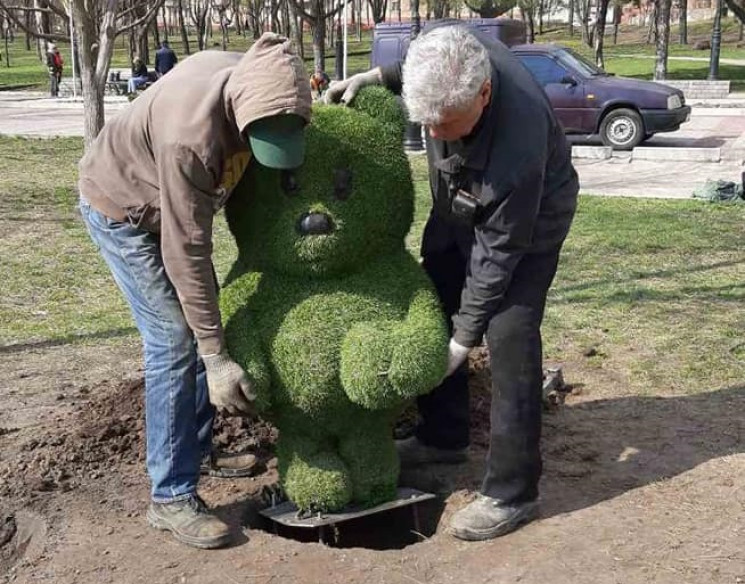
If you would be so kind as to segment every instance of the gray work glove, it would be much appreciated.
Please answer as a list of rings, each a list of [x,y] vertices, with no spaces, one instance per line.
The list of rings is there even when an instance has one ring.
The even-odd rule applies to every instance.
[[[452,337],[449,342],[448,351],[448,364],[445,379],[453,373],[465,362],[472,348],[463,346],[456,342]]]
[[[350,103],[361,88],[370,85],[377,85],[382,83],[381,68],[376,68],[368,71],[354,75],[346,79],[331,82],[323,97],[323,102],[327,104],[339,103],[346,104]]]
[[[210,402],[220,410],[224,410],[231,415],[252,415],[254,411],[253,403],[256,397],[253,385],[244,370],[224,352],[210,355],[203,355],[202,359],[205,367]]]

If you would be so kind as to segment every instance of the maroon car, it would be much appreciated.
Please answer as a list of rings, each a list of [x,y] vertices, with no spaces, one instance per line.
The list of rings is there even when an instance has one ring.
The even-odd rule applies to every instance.
[[[550,44],[531,44],[510,47],[541,84],[548,96],[557,115],[568,134],[598,134],[604,144],[620,150],[629,150],[656,133],[675,131],[690,117],[690,106],[686,106],[683,93],[678,89],[653,82],[612,76],[567,48]]]

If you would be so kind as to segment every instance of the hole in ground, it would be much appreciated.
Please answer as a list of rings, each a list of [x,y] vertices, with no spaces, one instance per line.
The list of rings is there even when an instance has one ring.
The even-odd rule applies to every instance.
[[[444,508],[444,500],[434,499],[402,507],[396,508],[322,527],[290,527],[260,516],[257,527],[275,535],[302,542],[320,542],[332,547],[345,548],[359,547],[374,550],[385,550],[402,549],[431,537],[436,531],[439,520]],[[416,529],[415,510],[418,515],[419,530]]]

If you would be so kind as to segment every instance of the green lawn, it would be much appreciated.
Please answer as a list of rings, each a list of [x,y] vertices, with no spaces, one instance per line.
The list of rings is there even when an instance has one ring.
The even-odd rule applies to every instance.
[[[729,385],[745,378],[745,349],[742,305],[745,298],[745,256],[740,235],[745,218],[745,205],[710,204],[698,201],[645,200],[583,196],[549,301],[544,334],[548,361],[576,360],[588,346],[597,346],[597,354],[588,361],[594,366],[623,372],[631,392],[642,394],[662,391],[691,392]],[[110,345],[136,336],[128,310],[76,215],[75,174],[82,147],[79,139],[31,140],[0,138],[0,227],[4,233],[0,259],[0,303],[0,344],[59,342]],[[415,254],[430,204],[425,156],[415,156],[411,160],[417,191],[416,219],[407,243]],[[228,270],[235,251],[221,217],[217,223],[215,263],[221,276]]]
[[[31,88],[46,89],[49,83],[45,61],[40,60],[34,45],[31,51],[27,51],[23,37],[19,35],[9,46],[7,67],[4,47],[0,42],[0,52],[2,56],[0,63],[0,90]],[[358,42],[356,33],[350,29],[348,39],[348,74],[368,70],[370,62],[370,50],[372,39],[371,31],[363,31],[362,40]],[[111,64],[112,68],[129,68],[129,44],[126,36],[122,36],[117,39]],[[231,34],[229,38],[228,50],[242,52],[248,49],[253,41],[252,37],[247,37]],[[58,45],[65,61],[65,77],[72,75],[69,43],[59,41]],[[310,35],[305,34],[304,53],[306,65],[309,72],[313,72],[313,54]],[[169,43],[180,58],[184,58],[186,53],[180,36],[169,36]],[[326,69],[332,77],[335,70],[334,47],[326,50]],[[217,32],[206,46],[211,49],[219,49],[221,45],[221,36]],[[189,38],[190,52],[196,52],[198,45],[195,36]],[[150,54],[151,66],[154,59],[154,49]]]

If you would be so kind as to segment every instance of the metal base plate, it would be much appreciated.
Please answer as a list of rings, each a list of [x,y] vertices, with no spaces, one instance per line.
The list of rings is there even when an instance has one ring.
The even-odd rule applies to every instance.
[[[435,498],[435,494],[425,493],[411,488],[399,487],[397,491],[397,498],[393,500],[371,508],[361,508],[351,507],[340,513],[317,514],[306,518],[297,518],[297,507],[292,503],[287,501],[275,506],[263,509],[259,513],[270,520],[289,527],[314,528],[337,524],[359,518],[390,510],[417,504]]]

